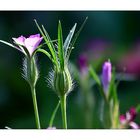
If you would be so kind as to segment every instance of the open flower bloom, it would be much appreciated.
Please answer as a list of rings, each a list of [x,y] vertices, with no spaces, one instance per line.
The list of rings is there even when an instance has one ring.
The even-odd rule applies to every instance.
[[[29,36],[29,38],[25,38],[24,36],[21,36],[17,38],[12,38],[16,44],[26,47],[30,55],[30,57],[39,45],[43,38],[44,37],[40,37],[40,34],[36,34],[34,35]],[[25,53],[24,49],[20,50]]]
[[[125,115],[123,114],[124,115],[120,115],[120,123],[125,126],[129,126],[134,129],[139,129],[140,127],[139,125],[134,122],[134,120],[137,114],[136,109],[133,107],[132,106],[128,112],[127,111]]]
[[[109,86],[111,79],[112,71],[111,73],[112,68],[111,63],[108,61],[103,64],[102,73],[102,81],[104,92],[107,93],[108,91]]]

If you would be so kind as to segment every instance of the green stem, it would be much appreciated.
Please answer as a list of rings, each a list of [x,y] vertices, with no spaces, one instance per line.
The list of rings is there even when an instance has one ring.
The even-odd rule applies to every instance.
[[[36,125],[37,129],[41,129],[39,117],[37,104],[36,95],[35,87],[33,86],[31,86],[32,97],[33,101],[34,110],[35,116]]]
[[[60,97],[61,107],[62,116],[63,126],[64,129],[67,129],[67,121],[66,108],[66,95],[64,95]]]
[[[54,110],[50,120],[49,127],[52,127],[54,120],[55,117],[60,104],[60,101],[59,101],[55,109]]]

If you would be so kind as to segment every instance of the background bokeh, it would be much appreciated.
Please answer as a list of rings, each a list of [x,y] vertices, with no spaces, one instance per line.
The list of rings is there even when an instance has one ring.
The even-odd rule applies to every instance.
[[[31,34],[35,34],[39,32],[33,20],[34,19],[45,26],[52,39],[57,39],[57,30],[58,20],[61,20],[63,29],[64,39],[75,22],[80,26],[86,17],[88,16],[88,20],[77,41],[76,46],[71,55],[71,62],[78,68],[78,59],[81,54],[88,56],[88,61],[92,64],[99,74],[101,73],[101,66],[104,61],[110,59],[117,72],[124,72],[128,74],[128,80],[121,81],[118,87],[118,94],[120,102],[120,109],[121,113],[125,113],[131,106],[137,106],[140,102],[140,30],[140,12],[112,11],[61,11],[0,11],[0,39],[12,43],[12,37],[17,37],[21,35],[29,36]],[[4,128],[6,126],[13,128],[35,128],[34,114],[33,110],[32,99],[29,86],[21,76],[22,70],[22,63],[24,55],[12,48],[3,44],[0,44],[0,128]],[[38,54],[38,63],[40,71],[40,77],[37,86],[37,95],[41,124],[43,128],[47,128],[50,117],[58,101],[58,97],[52,90],[47,87],[46,78],[51,67],[52,66],[48,58],[42,54]],[[67,111],[68,115],[68,124],[69,128],[87,128],[84,122],[85,110],[81,106],[81,94],[79,90],[80,86],[75,79],[75,87],[68,97]],[[99,117],[98,106],[100,106],[100,96],[95,86],[90,93],[93,95],[94,107],[92,125],[88,128],[101,128]],[[61,113],[59,110],[55,119],[54,124],[57,128],[62,128]],[[138,116],[136,121],[140,124],[140,116]]]

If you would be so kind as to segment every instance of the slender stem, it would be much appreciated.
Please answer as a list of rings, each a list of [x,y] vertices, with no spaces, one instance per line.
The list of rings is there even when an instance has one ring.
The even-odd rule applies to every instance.
[[[32,86],[31,87],[32,96],[34,109],[35,117],[36,125],[37,129],[41,129],[39,117],[38,109],[37,105],[36,94],[35,88],[36,87]]]
[[[60,101],[59,101],[55,109],[54,110],[49,123],[49,127],[52,127],[53,123],[55,117],[60,104]]]
[[[64,129],[67,129],[67,121],[66,108],[66,95],[64,95],[60,97],[61,107],[62,116],[63,126]]]

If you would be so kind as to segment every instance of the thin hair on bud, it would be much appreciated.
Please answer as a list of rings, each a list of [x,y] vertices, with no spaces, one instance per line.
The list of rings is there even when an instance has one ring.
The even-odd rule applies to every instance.
[[[23,78],[27,81],[28,81],[27,70],[27,58],[25,57],[24,56],[23,61],[22,73],[21,73]]]
[[[71,65],[70,61],[68,61],[67,64],[68,69],[70,73],[72,82],[72,86],[70,92],[74,89],[74,86],[75,88],[77,84],[76,83],[76,82],[73,77],[74,77],[74,72],[72,67],[72,63]]]
[[[54,71],[51,67],[51,71],[50,69],[48,76],[46,78],[47,86],[52,89],[54,90],[53,82],[54,76]]]
[[[37,55],[34,55],[34,58],[37,70],[37,79],[39,79],[40,75],[40,67],[38,63],[38,59]]]

